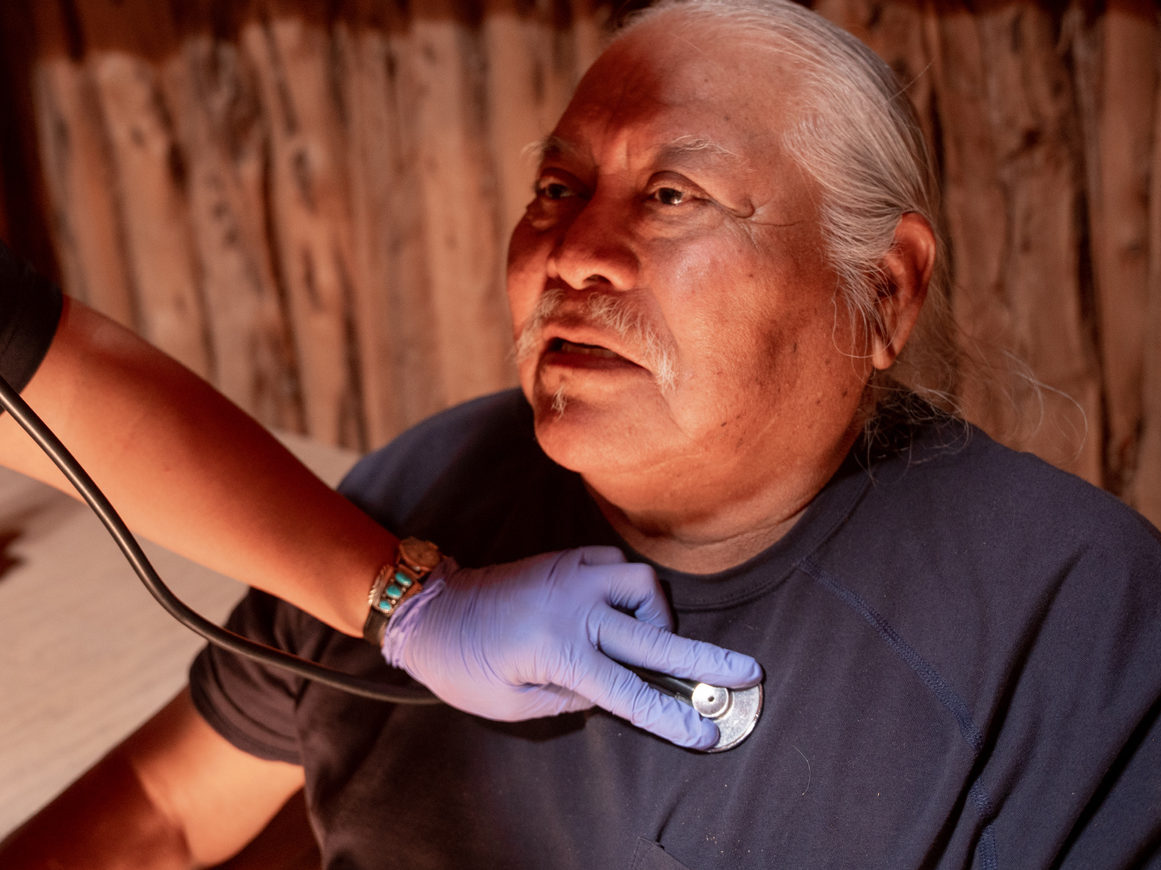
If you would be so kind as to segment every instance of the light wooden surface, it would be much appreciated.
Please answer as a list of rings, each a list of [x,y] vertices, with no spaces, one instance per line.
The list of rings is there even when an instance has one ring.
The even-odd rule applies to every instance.
[[[97,519],[82,502],[0,468],[0,675],[0,837],[6,834],[46,802],[172,696],[185,683],[187,666],[202,644],[201,639],[177,623],[154,602]],[[238,584],[148,543],[144,545],[162,579],[191,606],[220,623],[243,591]],[[287,444],[328,483],[336,484],[355,458],[350,452],[291,437]]]

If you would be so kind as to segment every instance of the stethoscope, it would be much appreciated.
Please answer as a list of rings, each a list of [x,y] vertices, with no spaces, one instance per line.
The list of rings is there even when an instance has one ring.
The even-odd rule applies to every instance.
[[[336,670],[258,642],[214,624],[185,604],[164,584],[131,531],[96,484],[50,428],[36,414],[4,378],[0,377],[0,405],[40,446],[102,522],[145,587],[157,601],[176,620],[212,644],[248,658],[361,697],[399,704],[436,704],[442,701],[424,687],[389,686]],[[629,667],[647,682],[692,706],[701,715],[718,723],[721,738],[708,752],[724,751],[743,741],[754,728],[762,708],[762,685],[736,691],[675,677],[640,668]]]

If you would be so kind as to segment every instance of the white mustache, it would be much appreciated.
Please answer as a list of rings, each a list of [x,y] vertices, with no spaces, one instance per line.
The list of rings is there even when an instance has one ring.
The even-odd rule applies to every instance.
[[[601,293],[589,293],[572,306],[567,319],[583,318],[584,322],[612,333],[620,340],[639,349],[641,360],[652,373],[663,392],[672,390],[676,383],[675,350],[645,318],[640,311],[634,309],[624,296]],[[537,356],[543,344],[542,333],[551,322],[566,320],[560,312],[569,296],[568,291],[554,287],[544,293],[523,325],[516,341],[515,353],[518,363]]]

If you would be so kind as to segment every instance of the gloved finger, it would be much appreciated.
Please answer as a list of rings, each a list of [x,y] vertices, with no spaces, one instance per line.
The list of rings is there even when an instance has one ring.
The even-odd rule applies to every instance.
[[[596,594],[602,590],[606,603],[612,608],[626,612],[645,623],[664,629],[671,629],[674,623],[671,611],[662,589],[651,566],[640,563],[622,563],[595,565],[584,561],[578,572],[583,583]]]
[[[635,674],[596,652],[575,672],[580,679],[574,690],[612,714],[679,746],[698,749],[708,749],[717,743],[719,736],[717,725],[711,720],[702,718],[692,707],[652,687]]]
[[[722,648],[707,642],[690,639],[636,620],[624,614],[614,612],[603,616],[599,625],[597,646],[610,657],[625,664],[643,667],[670,675],[729,688],[744,688],[757,684],[762,678],[762,667],[750,656]]]

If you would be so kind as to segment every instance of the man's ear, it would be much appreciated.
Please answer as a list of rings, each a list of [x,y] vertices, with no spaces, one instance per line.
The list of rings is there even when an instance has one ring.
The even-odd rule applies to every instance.
[[[878,323],[871,336],[870,356],[872,364],[876,369],[885,370],[892,365],[906,343],[920,313],[935,262],[936,248],[934,233],[927,221],[917,213],[906,213],[900,219],[895,231],[893,243],[883,262],[883,273],[886,283],[876,304],[879,308]]]

